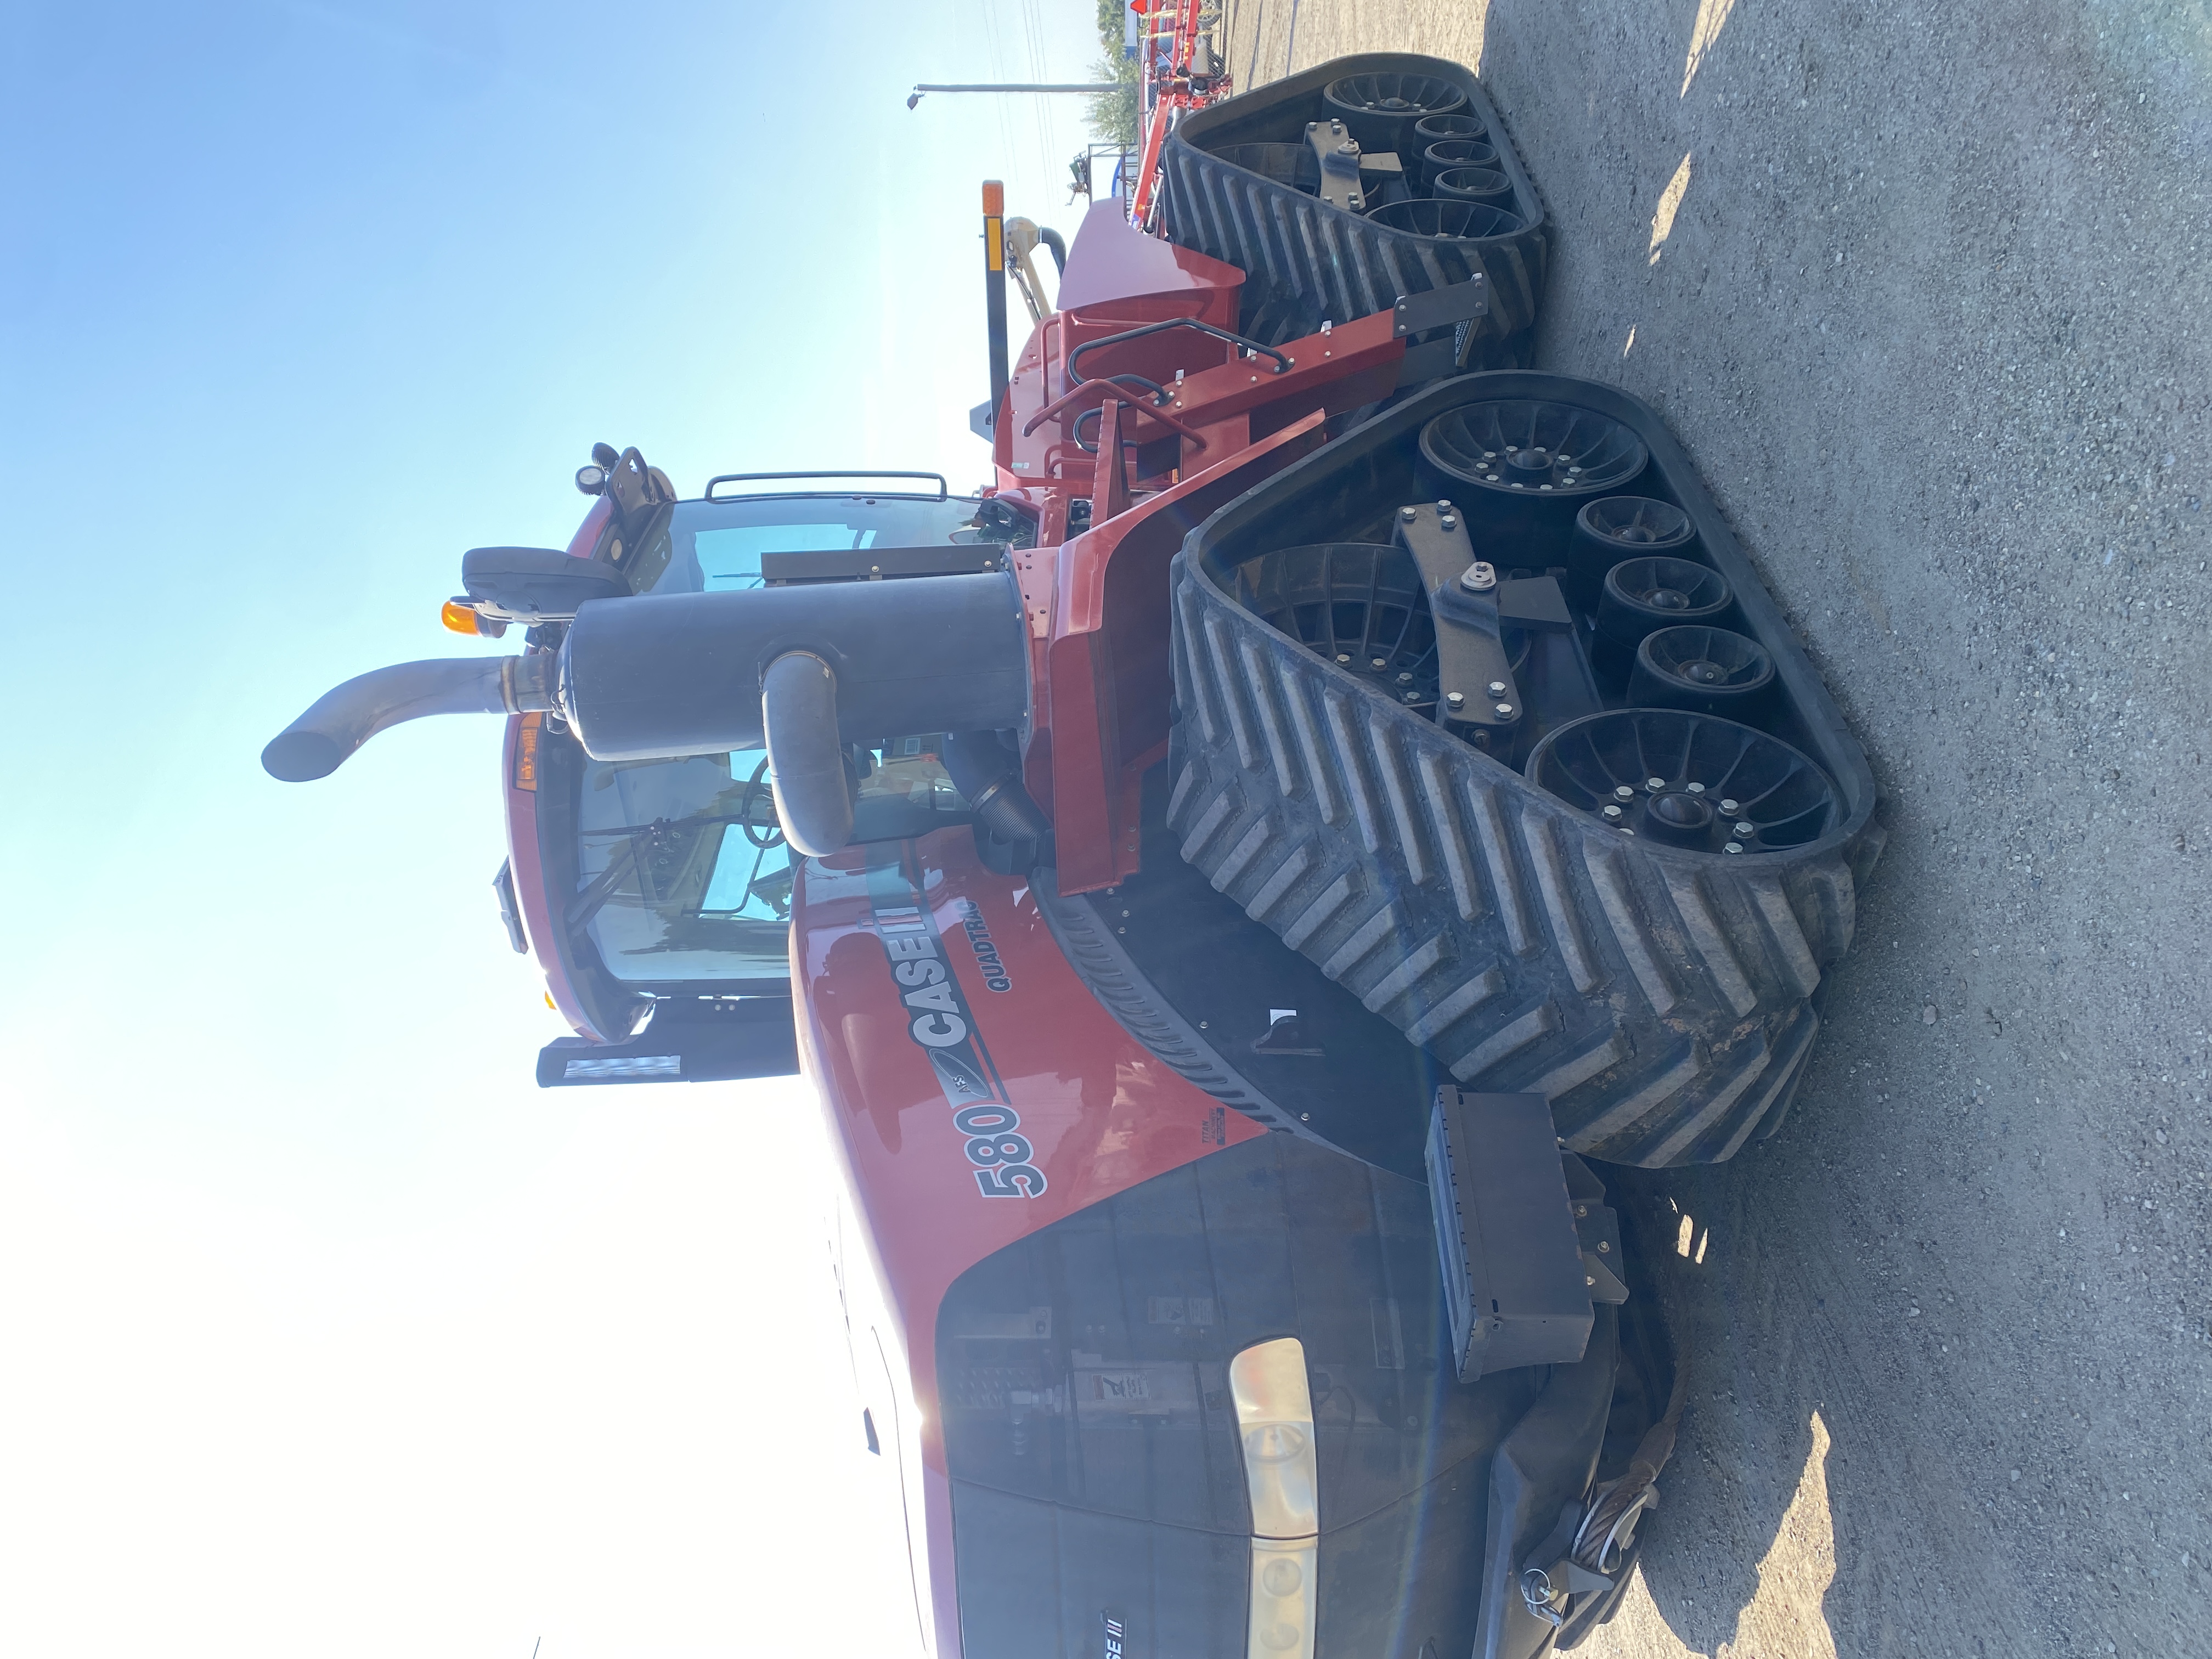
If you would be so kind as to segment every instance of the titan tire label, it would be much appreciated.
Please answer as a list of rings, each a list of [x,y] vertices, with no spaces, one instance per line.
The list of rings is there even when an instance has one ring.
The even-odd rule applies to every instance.
[[[927,1053],[956,1127],[965,1138],[964,1149],[980,1193],[992,1198],[1037,1198],[1047,1190],[1047,1178],[1034,1164],[1032,1143],[1019,1132],[1020,1117],[1006,1091],[952,969],[933,913],[905,868],[902,847],[885,862],[871,864],[868,873],[871,913],[913,1041]],[[981,921],[973,902],[963,902],[964,916]]]

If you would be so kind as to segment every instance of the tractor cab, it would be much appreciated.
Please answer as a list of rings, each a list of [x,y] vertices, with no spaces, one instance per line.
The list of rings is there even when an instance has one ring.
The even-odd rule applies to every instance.
[[[538,1070],[548,1085],[770,1075],[795,1071],[787,954],[793,883],[793,853],[778,818],[765,747],[629,760],[593,759],[556,714],[531,711],[509,720],[507,781],[511,857],[495,882],[514,948],[538,956],[553,1001],[579,1033],[547,1048]],[[617,592],[670,596],[998,568],[1030,521],[994,501],[953,495],[938,474],[729,475],[711,479],[702,498],[675,501],[662,473],[610,453],[579,472],[579,487],[600,497],[562,562],[582,560],[621,580]],[[969,804],[946,769],[942,733],[889,733],[846,747],[854,780],[854,842],[898,842],[971,821]],[[518,556],[471,566],[471,595],[453,601],[466,631],[491,634],[532,617],[531,644],[555,646],[563,627],[557,604],[535,610],[517,603],[514,578],[489,568],[531,563]],[[617,479],[643,480],[632,501],[614,487]]]

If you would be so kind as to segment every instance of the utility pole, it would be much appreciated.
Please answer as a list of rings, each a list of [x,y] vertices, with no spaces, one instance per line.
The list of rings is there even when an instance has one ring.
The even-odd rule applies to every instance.
[[[916,84],[905,101],[908,110],[914,109],[926,93],[1070,94],[1097,94],[1119,91],[1121,82],[1097,83],[1023,83]]]

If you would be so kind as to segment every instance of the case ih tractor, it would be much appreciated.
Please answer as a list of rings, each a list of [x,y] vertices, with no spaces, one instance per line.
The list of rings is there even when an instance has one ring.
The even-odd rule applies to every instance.
[[[958,497],[933,475],[726,476],[685,499],[635,451],[601,447],[577,479],[592,503],[567,550],[475,550],[448,617],[472,632],[526,629],[520,655],[398,665],[338,687],[266,750],[277,777],[319,777],[383,726],[428,713],[503,713],[510,854],[498,886],[514,948],[533,953],[574,1033],[539,1056],[547,1085],[805,1074],[821,1097],[849,1182],[838,1252],[869,1437],[906,1509],[919,1641],[945,1658],[1519,1659],[1574,1644],[1616,1607],[1681,1407],[1680,1367],[1607,1193],[1608,1166],[1720,1162],[1784,1121],[1880,835],[1865,759],[1681,449],[1648,407],[1611,387],[1524,368],[1547,246],[1542,207],[1492,106],[1465,70],[1395,55],[1347,59],[1188,116],[1164,145],[1164,240],[1102,204],[1074,238],[1053,310],[1012,359],[994,349],[992,489]],[[996,211],[986,222],[996,316],[1005,315]]]

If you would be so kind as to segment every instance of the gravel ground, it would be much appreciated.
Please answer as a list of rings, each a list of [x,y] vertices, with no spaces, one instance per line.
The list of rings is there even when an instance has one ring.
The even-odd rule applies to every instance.
[[[1634,1179],[1662,1243],[1696,1358],[1692,1404],[1637,1586],[1620,1618],[1582,1651],[1604,1656],[2212,1654],[2206,1448],[2212,1337],[2203,1285],[2212,1171],[2205,943],[2212,919],[2207,645],[2212,289],[2212,15],[2203,3],[1928,7],[1508,0],[1234,0],[1231,66],[1246,85],[1353,50],[1418,50],[1478,65],[1553,213],[1558,235],[1540,365],[1619,382],[1659,406],[1687,445],[1866,742],[1885,793],[1890,848],[1863,900],[1856,953],[1833,975],[1826,1036],[1784,1130],[1724,1168]]]

